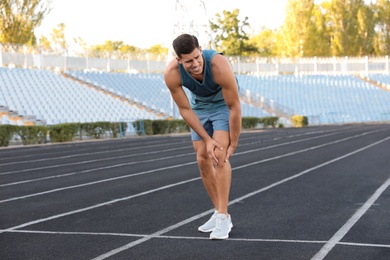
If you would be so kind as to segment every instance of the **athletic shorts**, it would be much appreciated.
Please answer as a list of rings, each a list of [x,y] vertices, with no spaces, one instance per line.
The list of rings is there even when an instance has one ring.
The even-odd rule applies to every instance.
[[[220,130],[229,132],[229,111],[227,108],[210,114],[205,114],[197,115],[204,128],[211,138],[213,135],[214,131]],[[191,129],[191,137],[192,141],[202,140],[202,139],[196,132]]]

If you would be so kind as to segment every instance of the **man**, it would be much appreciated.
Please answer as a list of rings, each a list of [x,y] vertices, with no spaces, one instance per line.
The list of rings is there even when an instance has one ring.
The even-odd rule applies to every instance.
[[[232,226],[231,218],[228,212],[228,204],[231,181],[231,167],[229,160],[237,147],[241,126],[241,107],[238,92],[238,84],[230,63],[223,55],[213,50],[202,50],[195,35],[182,34],[173,41],[173,47],[177,57],[169,63],[164,73],[165,82],[179,110],[180,114],[191,128],[191,136],[202,180],[206,190],[215,208],[215,212],[207,222],[197,229],[202,232],[211,232],[210,239],[228,239]],[[190,103],[183,89],[183,86],[189,89],[192,95]]]

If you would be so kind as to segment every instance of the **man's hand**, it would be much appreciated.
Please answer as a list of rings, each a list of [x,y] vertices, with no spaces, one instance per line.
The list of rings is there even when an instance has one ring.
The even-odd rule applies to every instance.
[[[227,151],[226,156],[224,161],[226,162],[229,161],[230,158],[233,154],[237,146],[238,145],[234,145],[230,144],[227,149]]]
[[[218,164],[218,160],[215,155],[215,151],[214,153],[215,148],[216,148],[222,151],[223,149],[223,148],[218,142],[211,138],[210,139],[206,141],[206,146],[208,155],[211,160],[212,160],[214,165],[216,165]]]

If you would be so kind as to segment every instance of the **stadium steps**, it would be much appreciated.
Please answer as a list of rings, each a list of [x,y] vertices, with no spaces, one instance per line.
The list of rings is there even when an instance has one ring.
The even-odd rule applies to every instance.
[[[155,114],[157,117],[165,119],[172,119],[172,117],[164,112],[156,109],[152,106],[149,106],[142,101],[139,101],[138,99],[130,97],[129,95],[123,95],[123,94],[119,92],[115,92],[113,89],[109,89],[102,87],[97,83],[92,82],[88,79],[86,80],[73,75],[70,73],[65,72],[61,74],[63,77],[71,79],[81,84],[98,92],[102,92],[102,93],[115,99],[118,99],[131,105],[134,105],[141,110],[144,109],[148,112]]]
[[[384,82],[377,81],[377,80],[361,74],[356,76],[362,80],[375,86],[390,92],[390,84],[388,84]]]
[[[0,121],[2,124],[19,125],[31,126],[36,125],[44,125],[44,120],[42,120],[36,119],[36,116],[28,115],[20,115],[18,111],[10,110],[6,107],[4,106],[0,106],[0,116],[1,120]]]
[[[251,105],[255,107],[263,110],[267,113],[271,115],[279,117],[289,121],[294,114],[293,112],[288,112],[293,110],[289,108],[284,108],[280,105],[262,96],[258,97],[256,97],[252,94],[246,95],[248,94],[239,93],[240,95],[240,99],[246,104]]]
[[[37,119],[34,124],[45,124],[50,125],[62,123],[107,121],[112,122],[126,121],[127,122],[140,119],[159,119],[156,115],[124,102],[120,100],[86,87],[78,82],[51,71],[45,70],[14,68],[0,68],[0,106],[3,106],[2,111],[1,123],[22,125],[25,124],[32,124],[29,120]]]
[[[26,115],[21,113],[16,110],[11,110],[6,106],[4,106],[0,105],[0,124],[21,125],[29,126],[38,125],[43,125],[45,124],[45,120],[37,119],[35,115]]]

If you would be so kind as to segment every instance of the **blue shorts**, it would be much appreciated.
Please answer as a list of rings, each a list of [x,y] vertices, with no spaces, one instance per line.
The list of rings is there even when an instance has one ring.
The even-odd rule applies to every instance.
[[[229,132],[229,116],[230,112],[227,108],[210,114],[205,114],[197,115],[201,123],[206,131],[209,135],[211,138],[213,135],[214,131],[220,130]],[[192,141],[202,140],[202,139],[196,132],[191,129],[191,137]]]

